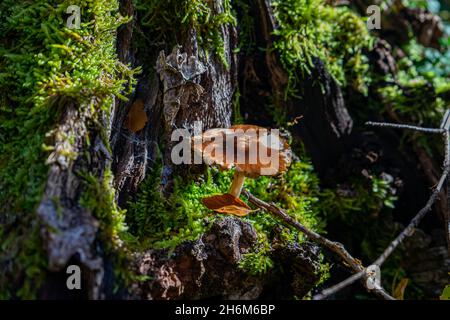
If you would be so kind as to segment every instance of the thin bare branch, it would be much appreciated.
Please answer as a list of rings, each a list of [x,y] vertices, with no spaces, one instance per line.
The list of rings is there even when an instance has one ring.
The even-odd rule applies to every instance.
[[[326,247],[337,255],[343,260],[345,265],[351,268],[354,273],[364,272],[364,278],[367,279],[364,266],[361,263],[361,261],[353,257],[345,248],[341,243],[335,242],[328,239],[311,230],[310,230],[287,214],[284,210],[271,203],[267,203],[262,200],[257,198],[244,189],[243,194],[247,196],[250,202],[257,207],[263,209],[267,212],[279,218],[287,224],[295,228],[307,236],[311,240]],[[371,290],[377,297],[388,300],[396,300],[382,288]]]
[[[445,143],[445,154],[443,166],[443,171],[438,184],[432,193],[426,204],[414,217],[403,231],[389,245],[373,264],[381,267],[381,266],[397,247],[403,242],[406,237],[411,236],[414,232],[414,230],[419,224],[424,217],[431,209],[438,197],[443,187],[446,180],[450,180],[449,174],[450,172],[450,132],[444,129],[432,129],[409,126],[384,123],[378,123],[368,122],[367,125],[401,128],[412,129],[417,131],[421,131],[434,133],[438,132],[443,134]],[[320,300],[324,299],[333,294],[334,294],[355,282],[364,276],[365,272],[362,271],[329,288],[322,291],[321,293],[314,296],[314,299]],[[448,227],[450,233],[450,224]]]
[[[390,123],[376,122],[366,122],[366,125],[370,126],[379,127],[387,127],[399,129],[405,129],[429,133],[441,133],[439,134],[445,133],[446,129],[426,128],[416,126],[399,124]]]
[[[336,293],[360,279],[365,275],[365,271],[361,271],[361,272],[356,273],[351,276],[343,281],[331,287],[324,290],[320,293],[314,296],[313,295],[313,300],[323,300],[332,295]]]
[[[437,199],[443,187],[450,170],[449,161],[449,144],[450,144],[448,131],[444,131],[445,147],[445,157],[443,166],[444,168],[443,174],[441,176],[438,184],[431,195],[426,204],[416,215],[410,222],[408,226],[400,233],[396,239],[391,242],[391,243],[386,249],[374,263],[374,265],[381,266],[394,250],[403,242],[406,237],[411,236],[414,232],[414,230],[427,213],[431,210],[432,206]]]

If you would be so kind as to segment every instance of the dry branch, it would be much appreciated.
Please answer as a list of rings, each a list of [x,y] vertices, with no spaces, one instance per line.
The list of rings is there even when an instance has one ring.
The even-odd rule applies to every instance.
[[[387,127],[399,129],[408,129],[421,132],[432,133],[439,133],[443,134],[445,142],[445,154],[443,166],[443,172],[436,187],[433,191],[425,206],[418,212],[403,231],[396,237],[372,265],[381,266],[392,253],[407,237],[412,235],[415,229],[428,212],[429,212],[436,201],[439,195],[450,172],[450,131],[443,128],[425,128],[414,126],[388,123],[368,122],[365,125],[380,127]],[[329,288],[324,290],[319,294],[313,297],[314,299],[321,300],[339,291],[355,282],[365,275],[365,271],[360,271],[341,282]]]
[[[361,263],[361,261],[353,257],[345,248],[341,243],[335,242],[330,240],[307,228],[287,214],[284,210],[271,203],[267,203],[257,198],[244,189],[243,194],[247,196],[249,201],[258,208],[260,208],[282,220],[287,224],[295,228],[307,236],[311,240],[326,247],[340,257],[344,261],[344,265],[349,266],[355,273],[362,273],[366,280],[368,277],[364,270],[366,270]],[[391,296],[382,288],[379,288],[371,290],[377,297],[388,300],[396,300]]]

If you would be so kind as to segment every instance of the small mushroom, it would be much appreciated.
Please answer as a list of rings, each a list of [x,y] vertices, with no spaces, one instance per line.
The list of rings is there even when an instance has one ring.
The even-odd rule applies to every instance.
[[[274,176],[286,171],[291,162],[292,154],[289,146],[285,139],[278,134],[262,127],[251,125],[235,125],[228,129],[213,129],[206,131],[201,135],[193,137],[194,147],[194,152],[201,155],[204,162],[209,165],[216,164],[223,170],[228,170],[235,168],[234,178],[228,194],[210,197],[203,199],[203,204],[210,209],[222,213],[227,213],[241,216],[246,215],[252,210],[243,202],[239,198],[246,177],[255,178],[262,176]]]
[[[227,193],[227,194],[213,196],[202,199],[203,204],[208,208],[217,212],[221,213],[232,214],[238,216],[245,216],[253,211],[246,203],[239,199]]]

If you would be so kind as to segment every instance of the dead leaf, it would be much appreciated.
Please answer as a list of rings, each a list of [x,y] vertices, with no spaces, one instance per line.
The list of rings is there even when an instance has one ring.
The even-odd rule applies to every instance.
[[[409,282],[409,280],[408,278],[404,278],[400,280],[400,281],[396,286],[393,292],[393,297],[398,300],[404,300],[404,293],[407,286]]]
[[[144,104],[143,100],[136,100],[133,104],[128,113],[125,123],[126,128],[135,133],[143,129],[147,123],[148,119],[147,115],[144,109]]]
[[[254,211],[249,207],[246,203],[230,194],[221,194],[223,195],[218,195],[205,198],[202,199],[202,203],[208,208],[219,213],[226,214],[230,214],[241,217],[245,216]]]

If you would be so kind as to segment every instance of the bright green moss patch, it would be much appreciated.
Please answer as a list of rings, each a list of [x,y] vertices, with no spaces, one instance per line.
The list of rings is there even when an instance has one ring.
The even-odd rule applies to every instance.
[[[173,194],[167,199],[160,194],[160,170],[155,170],[142,184],[136,200],[130,204],[127,214],[127,221],[130,227],[130,232],[137,236],[141,245],[149,247],[167,247],[172,248],[184,241],[197,239],[208,227],[213,220],[224,216],[209,210],[201,204],[201,199],[212,195],[226,193],[231,185],[233,172],[221,172],[213,168],[209,168],[205,177],[187,183],[176,179]],[[318,181],[311,165],[307,160],[303,162],[294,163],[286,174],[278,178],[262,177],[258,179],[247,179],[245,187],[256,196],[265,201],[274,202],[284,209],[297,220],[313,230],[320,231],[323,225],[318,217],[316,203],[318,199]],[[254,226],[258,234],[259,244],[255,252],[250,254],[243,260],[241,267],[253,274],[263,273],[273,266],[270,256],[271,244],[275,238],[285,241],[304,240],[304,236],[297,231],[282,226],[280,222],[265,212],[257,211],[244,218]]]
[[[162,195],[160,189],[160,182],[161,168],[156,167],[140,186],[139,194],[134,202],[130,204],[127,214],[127,222],[130,227],[130,231],[139,238],[139,240],[143,247],[150,246],[158,248],[168,247],[173,248],[182,242],[188,240],[195,240],[199,235],[205,231],[205,223],[203,219],[214,215],[201,203],[201,199],[212,194],[226,192],[227,185],[231,184],[231,175],[220,173],[220,180],[214,181],[212,175],[219,173],[213,170],[209,171],[206,178],[196,181],[187,183],[176,177],[173,193],[167,198]]]
[[[302,161],[293,163],[287,172],[279,178],[262,177],[258,179],[248,179],[246,183],[246,188],[255,196],[267,202],[272,202],[282,208],[291,216],[311,230],[318,232],[323,231],[324,223],[320,218],[318,209],[319,193],[319,181],[313,170],[313,167],[307,158],[303,158]],[[256,252],[246,255],[240,266],[251,274],[263,274],[273,266],[273,262],[270,259],[270,244],[274,241],[281,241],[281,243],[287,243],[293,241],[305,241],[307,238],[297,230],[283,226],[280,221],[267,213],[259,211],[246,218],[256,228],[259,238],[259,245]]]
[[[310,73],[314,63],[313,58],[319,58],[324,62],[327,69],[340,85],[350,85],[361,91],[366,91],[367,74],[368,68],[365,57],[362,53],[364,49],[370,48],[372,41],[368,33],[364,20],[347,8],[343,7],[338,8],[325,5],[324,0],[277,0],[273,2],[275,16],[279,25],[274,33],[277,37],[274,46],[279,53],[284,67],[289,76],[288,93],[295,93],[296,84],[303,78]]]
[[[318,179],[313,170],[313,166],[305,157],[302,161],[293,163],[287,172],[279,178],[263,177],[256,179],[247,179],[246,186],[251,193],[257,197],[267,202],[272,202],[282,208],[291,216],[311,230],[322,231],[324,226],[317,213],[317,205],[319,192]],[[277,226],[280,226],[279,221],[266,213],[257,213],[249,216],[250,221],[254,222],[257,231],[263,231],[271,239],[280,235],[277,231]],[[285,240],[304,239],[304,235],[295,230],[284,229],[281,235]]]
[[[204,0],[135,0],[135,5],[140,17],[139,24],[149,32],[145,36],[145,42],[150,41],[153,46],[163,43],[172,46],[179,44],[182,40],[187,38],[191,29],[195,31],[200,46],[206,50],[213,50],[225,66],[229,66],[225,54],[225,46],[221,31],[223,26],[227,24],[235,24],[236,22],[231,10],[231,0],[223,0],[223,13],[215,14],[211,7],[212,2]]]
[[[260,233],[259,238],[260,236],[259,245],[257,251],[245,254],[243,258],[239,263],[239,268],[254,276],[258,276],[266,273],[273,268],[274,264],[270,256],[271,247],[266,235],[261,235]]]
[[[444,289],[441,296],[440,295],[440,300],[450,300],[450,285],[447,285]]]
[[[127,20],[117,15],[118,1],[95,0],[87,1],[21,1],[5,0],[0,3],[0,80],[0,220],[2,225],[0,260],[0,297],[33,298],[38,289],[46,264],[39,237],[39,227],[34,210],[42,195],[48,168],[45,163],[49,151],[53,150],[48,134],[68,103],[75,102],[78,106],[89,109],[88,115],[94,124],[101,109],[107,112],[112,101],[112,95],[120,96],[132,73],[117,60],[115,52],[115,29]],[[66,10],[69,5],[79,5],[81,9],[81,29],[73,30],[66,29]],[[61,150],[61,155],[73,160],[77,155],[68,150]],[[73,137],[66,137],[69,144],[74,142]]]
[[[92,210],[93,215],[98,219],[103,239],[109,239],[105,243],[111,250],[122,247],[124,239],[129,242],[133,242],[133,237],[127,232],[128,228],[125,222],[125,210],[121,210],[115,203],[115,191],[112,186],[113,178],[111,171],[108,169],[104,174],[102,181],[98,181],[98,179],[90,174],[83,175],[86,185],[86,189],[80,201],[81,206]]]

